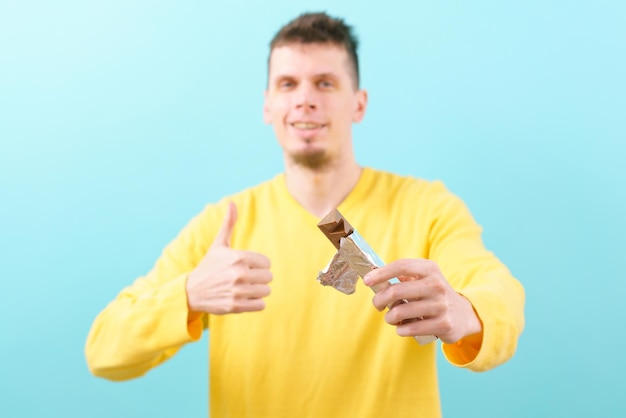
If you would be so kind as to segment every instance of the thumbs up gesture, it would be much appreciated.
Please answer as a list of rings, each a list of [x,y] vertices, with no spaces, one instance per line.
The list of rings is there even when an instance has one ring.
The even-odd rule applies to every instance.
[[[231,202],[220,230],[211,246],[197,267],[189,274],[186,286],[188,305],[191,312],[205,312],[213,314],[222,314],[259,311],[265,308],[264,298],[270,294],[269,282],[273,279],[270,269],[270,261],[266,256],[252,251],[236,250],[230,248],[231,234],[237,219],[237,210],[235,204]]]

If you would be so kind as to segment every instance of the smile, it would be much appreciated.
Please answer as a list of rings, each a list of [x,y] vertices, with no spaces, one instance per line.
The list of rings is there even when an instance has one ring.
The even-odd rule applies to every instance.
[[[306,130],[312,130],[321,128],[325,126],[324,124],[315,123],[311,122],[293,122],[295,123],[291,123],[291,126],[297,129]]]

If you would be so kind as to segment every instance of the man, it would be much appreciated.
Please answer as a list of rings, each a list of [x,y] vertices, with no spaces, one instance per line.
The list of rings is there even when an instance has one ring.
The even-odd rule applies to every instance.
[[[481,244],[480,229],[460,200],[448,192],[440,182],[429,182],[360,167],[354,157],[351,127],[365,116],[367,93],[360,89],[356,42],[348,25],[324,14],[304,14],[282,28],[271,42],[264,118],[272,126],[284,153],[285,171],[273,179],[207,207],[189,223],[163,253],[151,271],[122,292],[95,320],[86,344],[87,363],[94,374],[114,380],[136,378],[171,357],[184,344],[198,340],[206,326],[210,333],[210,411],[212,417],[439,417],[440,409],[436,375],[436,344],[418,345],[412,336],[437,335],[442,342],[444,355],[452,364],[474,370],[487,370],[511,358],[523,326],[523,289],[503,264]],[[336,206],[384,260],[396,260],[369,273],[353,295],[348,297],[316,283],[317,272],[329,262],[335,250],[316,226],[318,221]],[[395,277],[402,281],[375,295],[367,288]],[[386,311],[385,307],[403,299],[409,301]]]

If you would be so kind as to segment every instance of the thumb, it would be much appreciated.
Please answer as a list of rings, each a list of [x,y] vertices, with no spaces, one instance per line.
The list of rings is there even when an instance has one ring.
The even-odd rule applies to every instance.
[[[229,204],[224,220],[218,233],[213,243],[213,246],[224,246],[229,247],[231,242],[231,237],[233,229],[237,219],[237,208],[235,204],[231,201]]]

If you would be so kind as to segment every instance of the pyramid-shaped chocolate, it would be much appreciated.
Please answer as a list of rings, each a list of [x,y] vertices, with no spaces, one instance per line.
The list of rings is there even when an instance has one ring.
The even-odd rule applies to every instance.
[[[340,247],[340,238],[349,236],[354,230],[353,228],[337,209],[334,209],[326,215],[318,224],[319,228],[333,244],[338,250]]]

